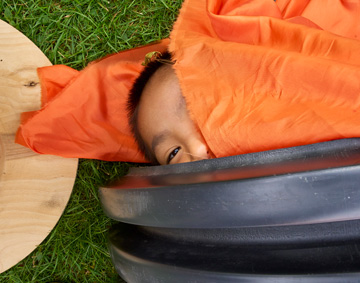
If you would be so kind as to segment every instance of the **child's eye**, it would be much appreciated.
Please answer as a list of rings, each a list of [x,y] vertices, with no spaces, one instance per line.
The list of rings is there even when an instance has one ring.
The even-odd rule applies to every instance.
[[[176,148],[172,151],[171,152],[168,157],[167,162],[168,165],[171,161],[177,154],[181,148],[182,147],[178,147]]]

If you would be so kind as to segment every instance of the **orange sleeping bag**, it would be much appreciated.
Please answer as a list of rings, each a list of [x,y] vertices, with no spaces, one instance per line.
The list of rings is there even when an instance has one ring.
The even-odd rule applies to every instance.
[[[169,48],[176,60],[175,68],[191,117],[197,125],[214,155],[218,157],[299,145],[347,137],[360,137],[360,45],[360,4],[356,1],[325,1],[315,0],[309,1],[269,0],[186,0],[171,34]],[[142,69],[141,63],[147,52],[165,50],[167,43],[128,51],[113,55],[91,65],[79,73],[62,65],[39,70],[44,98],[44,107],[39,111],[25,115],[25,119],[18,131],[16,141],[40,153],[53,154],[68,157],[91,158],[115,161],[146,162],[130,134],[126,117],[125,102],[132,83]]]

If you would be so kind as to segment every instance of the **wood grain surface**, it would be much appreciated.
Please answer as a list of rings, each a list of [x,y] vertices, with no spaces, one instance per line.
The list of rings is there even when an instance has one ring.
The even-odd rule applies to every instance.
[[[36,71],[37,67],[52,65],[46,57],[31,41],[18,31],[6,23],[0,20],[0,274],[23,259],[41,243],[55,226],[62,214],[70,197],[76,175],[78,159],[68,159],[52,156],[35,154],[30,150],[14,143],[14,136],[20,121],[20,113],[39,109],[41,97],[39,82]]]

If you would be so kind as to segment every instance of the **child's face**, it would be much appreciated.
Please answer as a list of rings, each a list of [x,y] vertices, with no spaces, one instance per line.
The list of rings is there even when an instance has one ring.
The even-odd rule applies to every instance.
[[[180,163],[204,159],[208,159],[209,155],[207,147],[201,135],[196,129],[188,114],[185,101],[182,95],[177,77],[171,66],[165,65],[157,70],[147,83],[144,90],[140,101],[138,113],[138,123],[139,133],[160,164],[169,164]]]

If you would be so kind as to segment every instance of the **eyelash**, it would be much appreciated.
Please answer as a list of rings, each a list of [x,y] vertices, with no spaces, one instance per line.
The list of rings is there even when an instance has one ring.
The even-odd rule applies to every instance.
[[[182,147],[178,147],[176,148],[172,151],[171,152],[168,157],[167,162],[167,164],[169,164],[173,158],[177,155],[181,148]]]

